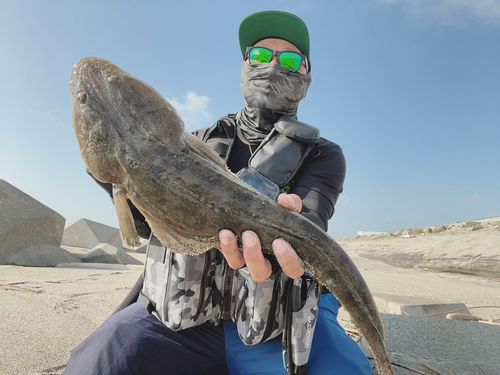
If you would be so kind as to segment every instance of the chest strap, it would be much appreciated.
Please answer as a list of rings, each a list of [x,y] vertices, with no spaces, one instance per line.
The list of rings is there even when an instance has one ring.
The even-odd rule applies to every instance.
[[[319,141],[319,130],[312,126],[297,120],[289,116],[285,115],[278,120],[273,129],[263,141],[252,155],[249,161],[249,166],[282,188],[288,185],[300,167],[304,160],[314,147]]]
[[[287,187],[305,159],[319,141],[320,136],[317,128],[297,120],[289,116],[285,115],[278,120],[273,129],[261,143],[249,159],[248,167],[238,172],[238,177],[272,199],[276,199],[279,193]],[[203,140],[226,161],[229,155],[236,136],[236,126],[233,116],[229,115],[222,118],[204,134]]]

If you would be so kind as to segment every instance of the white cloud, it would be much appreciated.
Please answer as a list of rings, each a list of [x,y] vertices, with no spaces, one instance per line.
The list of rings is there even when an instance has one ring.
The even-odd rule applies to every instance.
[[[213,120],[208,105],[210,98],[203,95],[199,95],[193,91],[187,91],[186,95],[181,97],[180,99],[177,98],[167,99],[177,111],[185,124],[186,131],[193,131],[197,129],[204,128],[212,125]]]
[[[476,193],[475,193],[470,196],[463,197],[459,198],[459,203],[464,204],[471,204],[480,203],[484,201],[483,197],[480,194]]]
[[[500,0],[376,0],[380,3],[389,4],[403,4],[407,6],[411,15],[422,21],[432,21],[443,27],[466,27],[472,22],[477,22],[488,27],[500,27]]]
[[[347,205],[351,204],[351,198],[347,195],[345,194],[341,194],[338,199],[336,204],[339,205]]]

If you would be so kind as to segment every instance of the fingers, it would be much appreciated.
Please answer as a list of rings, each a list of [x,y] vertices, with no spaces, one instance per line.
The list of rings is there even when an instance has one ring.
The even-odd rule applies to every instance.
[[[304,268],[300,259],[297,255],[293,249],[284,239],[278,239],[273,242],[273,251],[284,273],[290,278],[295,279],[301,277],[304,273]]]
[[[272,275],[272,264],[263,256],[259,238],[253,231],[247,231],[242,234],[242,243],[243,251],[238,248],[235,235],[230,230],[222,230],[219,235],[221,250],[230,267],[234,269],[238,269],[246,265],[252,278],[256,282],[261,282],[266,280]]]
[[[299,213],[302,211],[302,201],[300,197],[298,195],[294,194],[289,194],[281,193],[278,197],[278,203],[289,210]]]
[[[234,269],[239,269],[245,265],[245,260],[242,251],[238,247],[236,236],[232,232],[228,230],[222,230],[219,234],[220,248],[230,267]]]
[[[247,231],[242,234],[243,253],[246,263],[246,265],[252,278],[256,282],[261,282],[266,280],[272,275],[272,265],[263,255],[259,238],[253,231]]]
[[[242,234],[242,244],[243,250],[238,248],[236,236],[230,230],[222,230],[219,234],[220,244],[220,248],[230,267],[234,269],[239,269],[246,265],[252,278],[256,282],[261,282],[266,280],[272,275],[272,265],[263,255],[259,238],[253,231],[247,231]],[[301,277],[305,271],[301,261],[291,246],[284,239],[278,239],[273,242],[272,246],[273,252],[283,271],[287,276],[293,279]]]

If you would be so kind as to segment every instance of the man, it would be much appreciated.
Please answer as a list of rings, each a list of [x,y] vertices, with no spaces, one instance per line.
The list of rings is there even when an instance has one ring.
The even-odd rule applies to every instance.
[[[307,274],[295,252],[284,240],[276,239],[273,244],[274,259],[263,254],[257,234],[248,231],[241,234],[241,250],[235,235],[226,229],[220,232],[220,248],[193,257],[174,253],[160,244],[139,212],[133,210],[137,228],[143,237],[150,237],[144,275],[144,282],[138,302],[113,315],[73,351],[64,374],[286,374],[281,349],[286,348],[289,368],[299,374],[372,374],[369,362],[356,344],[345,333],[336,320],[339,305],[333,294],[321,290]],[[243,57],[241,88],[246,104],[240,112],[222,117],[214,126],[195,133],[224,159],[230,169],[258,189],[277,199],[279,204],[300,213],[326,230],[345,177],[345,161],[340,146],[319,137],[316,129],[297,120],[298,104],[305,96],[310,83],[309,36],[304,22],[293,14],[277,11],[265,11],[249,15],[242,21],[239,31],[240,46]],[[287,304],[289,292],[298,280],[299,289],[306,284],[308,302],[311,296],[313,316],[307,323],[310,328],[305,346],[308,356],[295,366],[290,360],[294,347],[292,326],[300,319]]]

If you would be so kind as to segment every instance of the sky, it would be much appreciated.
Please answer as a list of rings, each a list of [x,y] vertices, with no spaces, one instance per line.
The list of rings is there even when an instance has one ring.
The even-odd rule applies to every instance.
[[[347,161],[347,177],[335,213],[329,224],[329,234],[335,237],[353,237],[359,231],[392,231],[500,216],[500,0],[344,0],[194,1],[133,1],[1,0],[0,5],[0,178],[64,216],[67,224],[82,218],[117,227],[116,213],[108,196],[86,173],[72,128],[69,78],[72,67],[81,57],[96,56],[110,60],[126,71],[150,84],[176,107],[189,131],[210,126],[221,116],[241,109],[244,103],[240,90],[241,55],[237,35],[238,25],[245,16],[255,11],[275,9],[296,13],[308,25],[311,41],[312,82],[306,98],[299,104],[298,119],[320,128],[321,136],[341,145]]]

